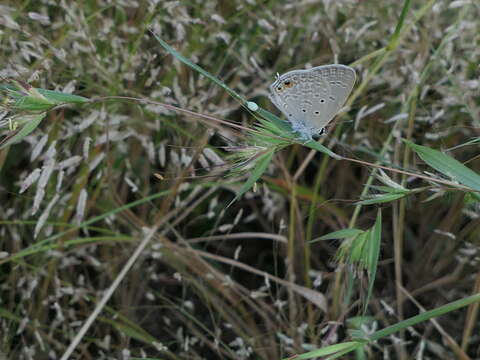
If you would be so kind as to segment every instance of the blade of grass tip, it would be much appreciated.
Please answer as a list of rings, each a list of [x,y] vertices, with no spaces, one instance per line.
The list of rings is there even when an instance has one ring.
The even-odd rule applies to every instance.
[[[281,119],[272,113],[260,107],[259,108],[259,109],[255,111],[262,117],[267,120],[275,124],[278,128],[287,132],[290,134],[293,134],[292,128],[288,122]]]
[[[31,96],[24,96],[17,99],[12,107],[17,110],[30,111],[45,111],[50,109],[54,107],[56,103],[46,99],[42,96],[42,98],[38,98]]]
[[[329,233],[311,241],[311,242],[315,242],[321,240],[332,240],[348,238],[356,236],[364,232],[363,230],[351,228],[349,229],[344,229]]]
[[[348,249],[348,256],[349,260],[347,262],[351,265],[356,265],[360,267],[364,267],[366,262],[364,256],[366,244],[369,239],[370,230],[368,230],[358,235],[350,245]]]
[[[411,0],[405,0],[403,6],[400,16],[393,34],[387,46],[387,50],[392,50],[396,48],[398,44],[398,42],[400,38],[401,31],[403,27],[405,20],[406,17],[411,5]]]
[[[12,85],[8,84],[3,84],[1,85],[0,86],[0,91],[2,91],[7,95],[13,98],[20,98],[25,96],[25,93],[23,93],[16,87]]]
[[[377,196],[371,199],[363,200],[360,201],[355,203],[357,205],[369,205],[383,203],[392,202],[396,200],[400,199],[408,195],[407,191],[406,193],[401,192],[403,193],[386,194]]]
[[[294,360],[305,359],[309,359],[322,356],[326,356],[335,354],[341,352],[345,351],[349,352],[360,346],[364,344],[357,341],[352,341],[333,345],[318,349],[292,357],[283,359],[283,360],[296,359]]]
[[[177,59],[209,79],[224,89],[232,96],[239,101],[245,106],[246,100],[240,95],[230,88],[223,82],[199,66],[192,62],[192,61],[185,57],[170,46],[152,31],[151,32],[155,38],[160,44],[163,48]]]
[[[333,152],[329,149],[317,142],[313,140],[311,140],[307,142],[303,144],[303,145],[312,149],[323,153],[337,160],[339,160],[343,159],[343,157]]]
[[[480,293],[452,302],[437,308],[420,314],[378,331],[368,336],[368,340],[372,342],[391,335],[395,333],[417,324],[445,314],[454,311],[471,304],[476,302],[480,302]]]
[[[50,90],[40,88],[36,88],[37,91],[47,99],[56,103],[56,104],[73,103],[85,103],[90,101],[90,99],[80,96],[61,92]]]
[[[151,335],[145,330],[137,325],[131,322],[127,322],[114,320],[106,318],[102,318],[98,320],[100,320],[111,325],[116,328],[119,332],[128,336],[129,337],[145,343],[147,344],[151,344],[155,342],[160,342],[156,338]]]
[[[254,184],[263,174],[266,170],[272,159],[275,151],[273,150],[264,154],[259,157],[251,174],[247,181],[244,184],[236,195],[234,199],[227,205],[227,209],[229,207],[244,194],[251,188]]]
[[[364,345],[363,343],[359,343],[355,346],[350,347],[352,348],[348,348],[333,355],[328,357],[326,360],[331,360],[339,358],[348,353],[361,349]],[[356,358],[357,360],[361,360],[361,358],[357,357]]]
[[[466,186],[480,192],[480,175],[464,165],[460,162],[452,157],[440,151],[416,144],[407,140],[403,141],[416,152],[418,156],[430,166],[436,170]]]
[[[368,307],[368,304],[373,292],[373,288],[376,276],[377,267],[380,254],[381,240],[381,230],[382,220],[381,211],[379,208],[377,215],[375,223],[371,232],[370,233],[370,237],[368,240],[368,268],[369,282],[367,295],[364,306],[363,315],[365,315]]]
[[[8,138],[2,143],[0,143],[0,150],[12,144],[20,141],[26,136],[32,132],[35,128],[37,128],[41,121],[45,118],[46,114],[46,113],[36,115],[32,116],[30,114],[31,120],[27,122],[26,122],[24,126],[13,136]]]

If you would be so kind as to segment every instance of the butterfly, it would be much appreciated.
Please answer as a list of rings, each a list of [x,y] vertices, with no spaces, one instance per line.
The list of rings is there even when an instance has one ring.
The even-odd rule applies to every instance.
[[[304,70],[293,70],[279,76],[270,87],[270,101],[286,116],[294,131],[300,134],[302,138],[311,139],[315,136],[326,133],[326,126],[335,116],[345,103],[353,88],[356,77],[354,69],[348,66],[337,64],[319,66]]]

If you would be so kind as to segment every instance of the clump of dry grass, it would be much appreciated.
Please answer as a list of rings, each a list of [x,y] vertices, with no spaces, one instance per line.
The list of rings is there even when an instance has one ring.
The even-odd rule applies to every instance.
[[[268,2],[231,0],[222,2],[124,1],[111,4],[100,2],[6,2],[0,6],[0,76],[30,83],[35,87],[72,93],[98,101],[50,111],[40,125],[20,143],[0,151],[0,229],[1,243],[0,348],[5,358],[58,360],[140,243],[147,245],[79,344],[72,358],[182,358],[280,359],[371,334],[419,313],[480,292],[478,265],[478,197],[461,182],[433,183],[443,171],[423,165],[402,139],[434,149],[452,149],[448,153],[478,173],[476,130],[480,117],[478,90],[480,53],[478,27],[479,6],[474,2],[441,0],[413,3],[397,36],[395,32],[403,5],[393,1]],[[335,159],[300,145],[289,145],[274,154],[256,188],[227,207],[249,176],[224,177],[231,149],[246,149],[246,131],[216,122],[200,122],[197,113],[252,129],[256,118],[221,88],[166,53],[148,31],[149,27],[160,37],[248,99],[267,109],[266,91],[275,73],[328,62],[354,63],[361,80],[352,97],[349,110],[322,143],[341,156],[403,171],[378,174],[373,166]],[[357,356],[403,358],[478,358],[478,308],[472,305],[427,323],[385,335],[357,352]],[[346,229],[373,230],[379,207],[383,211],[381,256],[368,303],[361,302],[370,291],[365,277],[352,281],[348,265],[334,260],[342,235],[314,242],[326,234]],[[0,124],[7,134],[11,112],[0,112]],[[409,191],[379,204],[378,198],[390,196],[393,188]],[[152,101],[106,100],[106,96],[133,97]]]

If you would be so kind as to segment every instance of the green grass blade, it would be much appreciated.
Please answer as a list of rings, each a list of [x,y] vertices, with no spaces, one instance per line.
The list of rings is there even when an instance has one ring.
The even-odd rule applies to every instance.
[[[343,158],[341,156],[336,154],[332,151],[319,143],[313,140],[311,140],[303,144],[305,146],[323,153],[333,158],[339,160]]]
[[[466,298],[455,301],[432,310],[417,315],[393,325],[378,331],[374,333],[369,336],[369,341],[376,341],[384,337],[390,336],[395,333],[417,324],[459,309],[466,306],[476,302],[480,302],[480,293],[475,294]]]
[[[25,96],[18,98],[15,102],[12,107],[17,110],[30,111],[45,111],[51,109],[56,104],[48,99],[43,98],[39,98],[31,96]]]
[[[17,85],[3,84],[5,85],[0,85],[0,89],[6,96],[15,100],[15,101],[12,107],[19,110],[32,111],[44,111],[49,109],[56,105],[70,103],[75,104],[89,102],[88,98],[61,92],[39,88],[29,88],[28,90]]]
[[[47,113],[43,113],[36,115],[26,115],[25,118],[29,118],[29,120],[25,121],[25,125],[18,131],[12,136],[8,137],[1,142],[0,143],[0,150],[12,144],[20,141],[26,136],[32,132],[36,128],[37,128],[40,123],[45,117]]]
[[[343,239],[352,237],[357,236],[364,232],[363,230],[351,228],[349,229],[344,229],[326,234],[316,239],[311,241],[312,243],[321,240],[326,240]]]
[[[363,348],[364,343],[358,343],[356,344],[358,345],[347,348],[346,349],[326,358],[326,360],[331,360],[339,358],[346,354],[351,352],[353,351],[357,351]],[[362,360],[357,357],[356,360]]]
[[[251,174],[248,179],[241,188],[235,197],[229,204],[227,207],[237,200],[251,188],[254,184],[263,174],[267,168],[271,161],[273,157],[275,151],[271,150],[259,157]]]
[[[121,320],[110,319],[106,318],[101,318],[100,320],[106,323],[110,324],[114,327],[121,333],[129,337],[148,344],[152,344],[156,342],[161,342],[151,335],[145,330],[139,326],[132,322],[128,321],[127,318],[125,322]]]
[[[289,122],[286,121],[281,119],[272,113],[260,107],[259,108],[256,112],[257,113],[263,118],[267,120],[276,125],[277,128],[289,134],[293,137],[295,136],[295,135]]]
[[[4,92],[6,95],[12,98],[20,98],[25,96],[25,93],[24,93],[19,89],[15,86],[8,84],[3,84],[1,85],[0,86],[0,91]]]
[[[403,141],[418,154],[420,158],[433,168],[438,171],[461,184],[469,187],[480,192],[480,175],[470,169],[452,157],[441,152],[425,146],[418,145],[406,140]]]
[[[375,223],[373,227],[369,233],[368,246],[368,255],[367,269],[369,277],[369,281],[367,297],[365,301],[364,308],[364,313],[365,315],[368,305],[369,301],[373,292],[373,288],[376,276],[376,275],[380,253],[381,241],[381,229],[382,221],[381,210],[378,210],[377,217]]]
[[[408,195],[408,193],[404,192],[400,193],[395,193],[393,194],[389,193],[376,196],[373,198],[357,202],[356,204],[361,205],[370,205],[374,204],[391,202],[399,199],[404,197]]]
[[[185,57],[170,46],[164,41],[154,33],[152,32],[153,35],[163,48],[177,59],[209,79],[227,91],[231,95],[238,100],[243,104],[247,101],[240,95],[230,88],[223,82],[208,72]]]
[[[90,101],[89,99],[81,96],[66,93],[50,90],[40,88],[36,88],[37,91],[47,99],[57,104],[64,104],[71,103],[76,104],[81,103],[85,103]]]
[[[398,42],[400,38],[401,31],[404,25],[406,17],[411,5],[411,0],[405,0],[403,6],[402,11],[400,15],[399,20],[392,36],[387,47],[387,49],[395,49],[398,44]]]
[[[349,352],[355,350],[358,346],[363,346],[364,342],[354,341],[346,342],[329,346],[319,349],[318,349],[305,353],[299,355],[294,358],[295,360],[300,359],[310,359],[318,357],[323,356],[333,355],[340,352],[340,353],[344,354],[345,352]],[[283,359],[284,360],[292,359],[291,357]]]

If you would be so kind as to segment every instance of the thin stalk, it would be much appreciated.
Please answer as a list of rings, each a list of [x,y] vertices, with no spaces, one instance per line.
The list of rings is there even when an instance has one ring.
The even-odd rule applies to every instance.
[[[296,216],[296,212],[297,192],[295,184],[292,184],[291,191],[291,196],[289,216],[289,231],[287,253],[286,262],[287,260],[287,276],[290,283],[295,283],[295,268],[294,264],[295,260]],[[289,318],[291,334],[292,338],[296,338],[296,328],[295,324],[297,320],[297,312],[295,298],[295,294],[293,290],[289,288],[288,292],[289,306]]]
[[[466,322],[462,338],[461,349],[466,352],[468,347],[469,341],[470,343],[472,333],[474,329],[478,324],[478,320],[477,319],[479,314],[480,304],[477,302],[469,305],[466,315]],[[480,272],[477,272],[476,281],[474,286],[473,293],[480,293]]]

